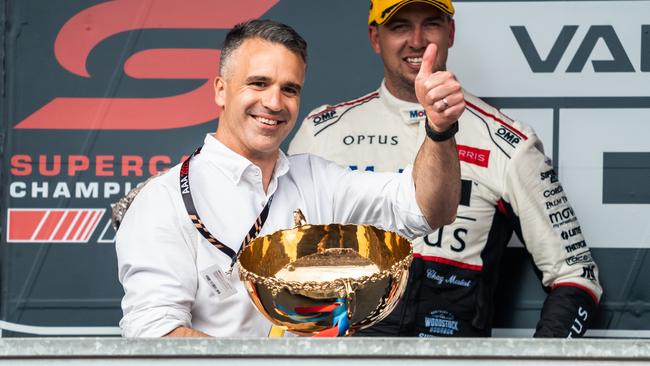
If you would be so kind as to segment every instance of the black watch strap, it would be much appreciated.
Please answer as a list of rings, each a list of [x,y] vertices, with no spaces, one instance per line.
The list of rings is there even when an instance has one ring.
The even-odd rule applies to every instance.
[[[451,127],[446,130],[442,132],[437,132],[431,128],[428,122],[428,119],[425,119],[425,130],[428,137],[434,141],[439,142],[447,140],[454,136],[458,131],[459,127],[458,126],[458,121],[454,122]]]

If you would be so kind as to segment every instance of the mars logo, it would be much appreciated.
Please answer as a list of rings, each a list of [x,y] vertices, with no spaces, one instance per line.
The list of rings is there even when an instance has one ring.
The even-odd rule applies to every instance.
[[[220,51],[215,49],[166,48],[144,50],[131,55],[124,64],[124,74],[136,79],[201,79],[207,81],[197,89],[178,95],[156,98],[81,98],[57,97],[17,124],[14,128],[21,129],[127,130],[140,130],[169,129],[193,126],[213,120],[219,115],[213,102],[211,80],[217,73]],[[280,0],[188,0],[184,1],[168,0],[118,0],[101,3],[84,10],[70,18],[59,31],[54,46],[55,57],[61,66],[69,72],[84,78],[92,78],[86,67],[86,62],[90,54],[101,42],[119,33],[145,29],[227,29],[242,21],[259,17],[276,4]]]

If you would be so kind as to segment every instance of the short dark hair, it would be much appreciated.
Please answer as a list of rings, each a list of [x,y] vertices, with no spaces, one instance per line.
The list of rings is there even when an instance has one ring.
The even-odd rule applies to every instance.
[[[258,19],[253,19],[236,25],[227,33],[222,47],[220,59],[220,74],[223,74],[224,68],[229,58],[234,51],[241,46],[246,39],[257,38],[273,43],[281,44],[300,57],[306,65],[307,57],[307,43],[294,29],[285,24],[270,20]]]

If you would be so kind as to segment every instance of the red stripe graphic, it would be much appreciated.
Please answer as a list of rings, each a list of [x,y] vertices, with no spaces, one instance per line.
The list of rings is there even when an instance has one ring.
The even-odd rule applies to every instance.
[[[313,114],[307,117],[307,119],[312,118],[321,114],[335,109],[342,106],[354,105],[376,97],[379,95],[378,92],[376,92],[361,98],[351,101],[345,102],[330,106],[319,112]]]
[[[60,221],[58,226],[55,230],[50,240],[53,241],[58,241],[62,240],[67,230],[77,214],[77,210],[66,210],[63,217]]]
[[[94,228],[95,228],[100,217],[100,211],[96,211],[92,213],[92,218],[90,219],[86,229],[82,235],[80,239],[84,242],[88,241]]]
[[[63,235],[60,240],[66,240],[72,230],[76,225],[82,212],[78,210],[75,210],[70,222],[69,223],[63,231]],[[72,211],[71,214],[72,216]]]
[[[89,212],[85,210],[83,210],[79,212],[79,213],[76,221],[71,228],[70,232],[66,235],[66,239],[72,241],[77,241],[77,239],[79,232],[84,225],[85,225]]]
[[[482,271],[482,266],[478,265],[474,265],[456,261],[440,257],[423,255],[419,253],[414,253],[413,256],[415,258],[420,258],[425,261],[437,262],[453,266],[459,268],[467,269],[475,271]]]
[[[42,225],[38,231],[33,234],[36,234],[34,238],[36,241],[40,241],[49,240],[50,237],[57,225],[64,213],[65,212],[59,211],[50,211],[43,219]]]
[[[522,132],[518,130],[511,124],[504,121],[494,115],[487,112],[475,105],[465,100],[467,106],[468,106],[474,109],[480,113],[488,117],[505,126],[509,129],[514,132],[518,135],[525,140],[527,140],[527,136],[522,133]]]
[[[10,209],[7,216],[8,217],[7,230],[8,235],[7,240],[8,242],[21,240],[26,241],[31,241],[31,238],[35,230],[47,211],[42,210],[38,211],[15,211]],[[20,222],[20,224],[13,224],[16,222]]]
[[[7,214],[7,242],[38,242],[87,243],[97,227],[106,209],[22,209],[10,208]]]
[[[585,286],[575,283],[570,282],[567,282],[563,283],[559,283],[552,286],[552,289],[556,289],[556,288],[565,286],[568,287],[574,287],[582,290],[591,296],[595,303],[597,304],[599,303],[599,299],[597,295],[590,289]]]

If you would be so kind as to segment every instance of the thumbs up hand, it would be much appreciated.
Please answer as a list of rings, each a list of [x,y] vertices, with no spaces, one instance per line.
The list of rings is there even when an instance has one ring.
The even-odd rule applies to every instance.
[[[443,132],[450,128],[453,123],[458,120],[465,108],[464,96],[460,84],[452,73],[448,71],[439,71],[434,73],[433,69],[437,54],[437,46],[432,43],[427,46],[424,54],[419,72],[415,80],[415,88],[416,96],[419,102],[424,108],[427,115],[429,126],[437,132]]]

